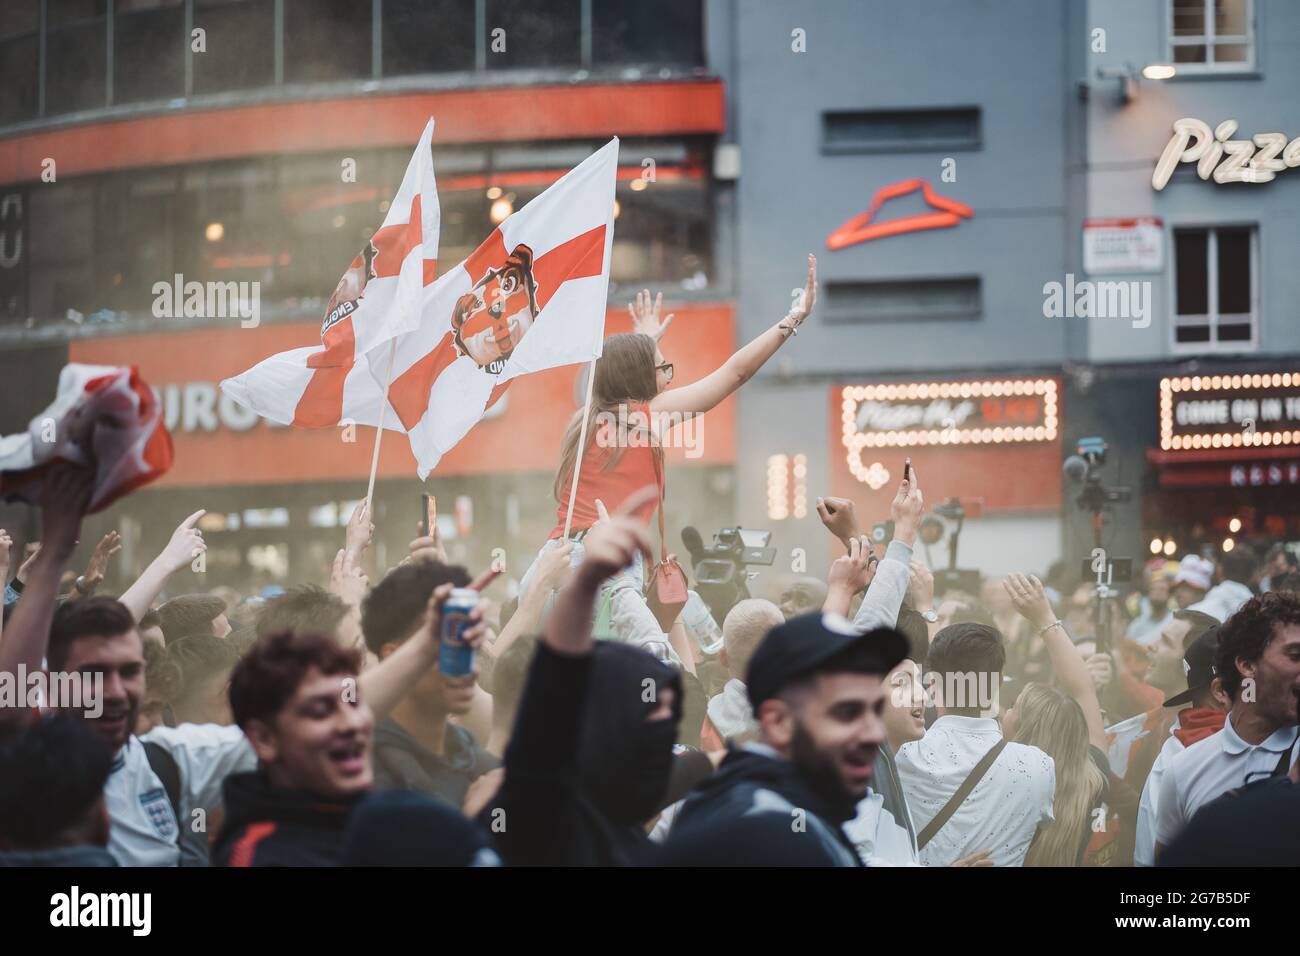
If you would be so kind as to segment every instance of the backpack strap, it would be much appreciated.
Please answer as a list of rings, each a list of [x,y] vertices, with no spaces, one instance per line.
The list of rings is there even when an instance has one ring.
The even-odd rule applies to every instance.
[[[1004,737],[987,752],[936,816],[931,820],[917,837],[918,850],[923,849],[941,829],[951,817],[990,768],[1006,745],[1007,741]]]
[[[182,818],[180,807],[180,787],[181,783],[179,767],[171,753],[159,743],[152,741],[141,741],[150,767],[162,782],[177,823],[177,844],[179,845],[185,822]]]

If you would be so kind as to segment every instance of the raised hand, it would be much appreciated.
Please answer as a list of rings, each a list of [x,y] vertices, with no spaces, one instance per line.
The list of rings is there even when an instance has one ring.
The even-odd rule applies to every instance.
[[[6,573],[11,561],[12,539],[5,529],[0,529],[0,569],[3,569]]]
[[[1036,628],[1040,630],[1054,623],[1056,617],[1047,598],[1042,584],[1037,577],[1031,575],[1009,574],[1002,583],[1018,612]]]
[[[924,500],[914,465],[911,469],[911,477],[902,480],[895,498],[891,504],[891,516],[895,523],[895,537],[910,546],[914,543],[920,521],[925,509]]]
[[[1114,663],[1110,655],[1105,653],[1095,653],[1084,660],[1097,693],[1101,694],[1114,678]]]
[[[345,537],[345,549],[353,558],[358,560],[370,544],[375,528],[369,512],[369,502],[363,498],[355,507],[347,525]]]
[[[83,584],[86,589],[92,590],[102,583],[108,567],[109,559],[121,549],[121,535],[115,530],[104,535],[96,546],[89,560],[83,576]]]
[[[931,571],[919,560],[913,559],[909,565],[909,582],[908,595],[914,610],[923,611],[932,609],[934,602],[934,579]]]
[[[788,335],[797,334],[798,327],[812,312],[816,301],[817,285],[816,258],[814,254],[808,254],[808,268],[805,286],[798,300],[778,325]]]
[[[832,564],[828,576],[828,589],[837,589],[846,591],[850,596],[866,589],[874,578],[877,562],[871,543],[864,535],[849,539],[849,553],[836,559]]]
[[[824,526],[848,548],[850,541],[860,533],[855,511],[855,505],[851,499],[827,496],[816,498],[817,513]]]
[[[206,545],[201,532],[196,526],[198,522],[206,513],[206,509],[200,509],[186,518],[174,531],[169,541],[160,556],[169,572],[175,572],[188,565],[201,553],[206,551]]]
[[[367,577],[357,564],[356,557],[345,548],[338,551],[332,565],[329,586],[329,591],[339,597],[351,607],[359,608],[369,586]]]
[[[557,546],[546,550],[537,558],[537,566],[529,586],[539,588],[541,594],[545,595],[562,587],[571,572],[571,556],[574,549],[573,541],[565,541]]]
[[[628,304],[628,309],[634,332],[648,335],[657,342],[662,338],[674,318],[674,314],[669,314],[660,323],[659,316],[663,297],[661,292],[652,301],[648,289],[638,293],[634,302]]]

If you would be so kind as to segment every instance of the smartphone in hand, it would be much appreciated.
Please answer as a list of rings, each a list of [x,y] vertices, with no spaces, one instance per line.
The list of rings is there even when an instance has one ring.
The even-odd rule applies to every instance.
[[[422,495],[422,534],[426,537],[433,537],[436,526],[437,515],[436,502],[436,496],[427,493]]]

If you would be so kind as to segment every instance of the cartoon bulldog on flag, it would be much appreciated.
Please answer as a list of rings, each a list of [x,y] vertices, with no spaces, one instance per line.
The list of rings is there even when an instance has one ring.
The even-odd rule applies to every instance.
[[[470,291],[459,297],[454,307],[451,323],[457,353],[472,359],[478,367],[494,375],[499,374],[515,348],[532,325],[538,312],[536,283],[533,273],[533,253],[529,246],[519,243],[500,265],[489,266]]]

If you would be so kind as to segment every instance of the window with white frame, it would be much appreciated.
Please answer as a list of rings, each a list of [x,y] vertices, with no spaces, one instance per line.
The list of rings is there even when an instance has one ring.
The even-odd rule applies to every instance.
[[[1170,61],[1182,72],[1248,70],[1254,67],[1253,0],[1169,0],[1169,26]]]
[[[1174,230],[1175,311],[1174,320],[1174,344],[1186,351],[1207,350],[1232,351],[1254,350],[1257,346],[1256,318],[1255,229],[1247,226],[1206,228],[1180,228]]]

